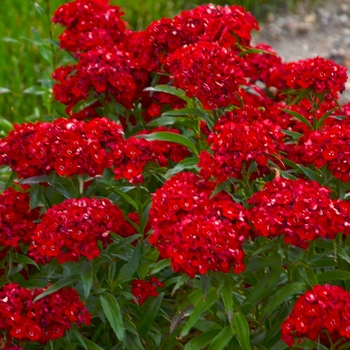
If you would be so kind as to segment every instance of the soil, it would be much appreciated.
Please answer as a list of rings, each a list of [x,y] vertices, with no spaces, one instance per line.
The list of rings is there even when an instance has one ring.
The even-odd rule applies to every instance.
[[[311,8],[300,3],[294,14],[288,13],[269,14],[266,23],[260,24],[260,31],[253,34],[253,42],[257,44],[263,42],[272,46],[279,55],[287,62],[318,56],[333,60],[337,63],[347,67],[350,78],[350,0],[321,0]],[[342,103],[350,101],[350,81],[347,82],[346,89],[340,99]]]

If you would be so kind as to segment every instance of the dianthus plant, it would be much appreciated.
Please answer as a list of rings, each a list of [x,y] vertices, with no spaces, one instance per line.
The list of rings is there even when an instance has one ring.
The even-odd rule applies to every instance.
[[[320,349],[350,349],[350,104],[341,104],[339,99],[347,80],[346,69],[332,61],[319,57],[285,63],[269,45],[251,43],[251,31],[259,29],[255,18],[242,7],[205,5],[153,22],[144,31],[134,32],[123,19],[123,10],[105,0],[76,0],[63,5],[54,12],[53,21],[62,27],[59,43],[72,62],[53,71],[53,97],[65,106],[65,115],[55,115],[30,123],[16,124],[6,137],[0,139],[0,164],[8,177],[0,197],[0,349],[107,350],[237,349],[248,350]]]

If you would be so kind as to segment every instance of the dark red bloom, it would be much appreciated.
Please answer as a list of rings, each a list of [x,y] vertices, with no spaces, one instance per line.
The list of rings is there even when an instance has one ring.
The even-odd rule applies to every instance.
[[[30,199],[28,193],[18,192],[11,188],[7,189],[0,196],[0,246],[7,248],[13,247],[18,248],[20,242],[26,245],[30,244],[32,240],[31,238],[36,226],[35,221],[39,219],[40,214],[39,207],[31,211],[29,203]]]
[[[347,80],[347,68],[340,66],[333,61],[318,57],[312,58],[289,63],[286,68],[286,82],[288,87],[296,90],[303,89],[311,89],[318,93],[328,93],[337,99],[338,92],[342,93],[345,89],[345,84]]]
[[[259,81],[263,82],[268,87],[274,86],[276,88],[281,89],[282,87],[279,79],[281,71],[284,67],[281,57],[274,51],[272,47],[266,44],[262,43],[251,48],[258,50],[267,51],[268,53],[261,52],[257,53],[253,53],[244,55],[244,68],[245,76],[248,77],[251,82],[255,83]]]
[[[164,287],[165,285],[164,283],[160,282],[159,281],[156,277],[152,276],[149,282],[142,280],[137,279],[132,282],[132,294],[137,298],[139,305],[142,305],[146,300],[149,296],[155,297],[158,296],[157,287]],[[135,303],[134,299],[132,302]]]
[[[116,160],[117,154],[112,154],[111,149],[119,143],[124,141],[122,127],[106,118],[99,118],[86,123],[75,120],[62,119],[56,119],[53,123],[39,122],[32,124],[15,125],[15,130],[11,131],[8,136],[0,141],[0,165],[10,165],[11,169],[18,172],[19,177],[24,178],[48,174],[55,170],[59,175],[64,176],[82,175],[86,173],[90,176],[102,174],[104,169],[112,167],[112,161]]]
[[[178,129],[171,129],[169,130],[165,127],[158,127],[151,132],[145,131],[140,132],[134,137],[129,138],[117,148],[113,151],[117,156],[114,163],[114,173],[116,179],[126,179],[132,183],[139,183],[143,182],[143,170],[146,165],[151,162],[155,163],[162,167],[168,166],[169,159],[177,163],[189,155],[189,151],[185,147],[175,143],[160,141],[148,141],[141,138],[137,138],[137,135],[147,134],[149,133],[163,131],[179,134]]]
[[[282,325],[282,340],[287,343],[289,347],[293,346],[296,340],[312,339],[316,341],[320,339],[322,344],[329,347],[329,340],[325,331],[327,331],[333,343],[343,340],[334,348],[336,349],[350,340],[350,293],[339,287],[326,284],[322,286],[318,285],[314,286],[312,290],[305,293],[297,300],[291,313]]]
[[[317,168],[321,168],[327,166],[334,176],[344,182],[350,181],[350,123],[345,121],[336,124],[326,125],[321,131],[310,131],[300,138],[296,147],[290,149],[290,153],[289,158],[300,164],[309,165],[313,165]]]
[[[192,279],[197,273],[204,274],[209,270],[228,272],[232,269],[237,273],[242,272],[245,268],[243,260],[244,256],[242,246],[243,240],[249,236],[251,229],[247,221],[249,217],[247,210],[240,205],[235,203],[228,194],[220,193],[211,199],[215,186],[214,182],[205,181],[192,173],[183,172],[174,176],[164,184],[162,188],[158,189],[154,195],[153,202],[150,212],[150,222],[154,232],[149,238],[150,243],[158,248],[161,258],[170,258],[171,266],[175,272],[181,271],[187,273]]]
[[[291,180],[280,178],[276,178],[271,182],[267,182],[264,186],[263,190],[255,193],[247,202],[253,206],[250,211],[253,224],[258,235],[272,238],[278,236],[283,236],[286,243],[306,248],[309,242],[320,237],[332,239],[339,233],[343,231],[345,217],[343,213],[337,209],[339,202],[330,198],[330,190],[321,186],[315,181],[309,181],[301,179],[295,180]]]
[[[8,332],[7,336],[10,341],[13,338],[19,341],[35,341],[41,343],[46,343],[51,339],[55,339],[64,335],[65,332],[70,329],[74,322],[79,326],[83,323],[89,326],[91,316],[87,311],[84,305],[80,300],[77,291],[72,288],[67,287],[51,294],[33,303],[33,300],[47,289],[36,289],[30,290],[20,287],[16,284],[6,284],[0,292],[0,329]],[[19,347],[13,346],[5,349],[20,349]]]
[[[223,47],[234,47],[235,43],[246,45],[250,43],[251,38],[250,34],[253,29],[259,29],[256,21],[254,17],[242,7],[236,5],[230,6],[217,6],[211,4],[199,6],[192,10],[184,11],[173,19],[164,18],[154,22],[146,29],[146,35],[149,41],[153,43],[156,52],[161,59],[183,46],[193,44],[200,41],[212,42],[216,42]]]
[[[109,5],[109,0],[75,0],[75,1],[64,4],[55,11],[52,21],[60,24],[66,27],[65,31],[59,37],[61,50],[62,48],[75,53],[79,53],[103,46],[110,46],[118,43],[124,39],[125,23],[121,18],[123,13],[118,6]]]
[[[180,48],[170,55],[168,69],[170,73],[174,75],[174,86],[178,87],[186,91],[187,96],[192,97],[197,97],[203,104],[204,108],[213,110],[212,109],[220,107],[225,107],[231,104],[235,101],[237,91],[240,85],[246,82],[244,77],[243,68],[243,60],[232,51],[222,47],[218,43],[204,42],[198,42],[198,43]]]
[[[41,222],[37,227],[32,237],[33,245],[31,246],[29,255],[37,262],[45,264],[55,258],[61,263],[68,261],[78,261],[82,256],[86,257],[90,260],[100,256],[100,251],[98,247],[99,240],[105,248],[111,242],[110,231],[123,237],[129,234],[131,235],[136,232],[130,229],[130,225],[125,220],[121,210],[107,199],[83,198],[80,199],[69,199],[60,204],[48,209]]]
[[[259,111],[253,108],[240,109],[233,112],[228,113],[218,121],[207,140],[213,153],[212,157],[206,150],[201,153],[199,165],[202,169],[200,173],[207,178],[214,177],[217,181],[222,182],[231,177],[242,178],[242,170],[247,171],[251,163],[254,161],[258,164],[258,171],[261,175],[269,171],[268,166],[268,160],[272,160],[276,163],[276,156],[281,157],[278,152],[283,149],[283,135],[279,126],[267,120],[262,120],[259,116]]]

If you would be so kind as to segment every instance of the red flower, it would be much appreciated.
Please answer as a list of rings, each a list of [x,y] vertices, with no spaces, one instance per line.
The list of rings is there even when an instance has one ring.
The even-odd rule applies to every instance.
[[[155,163],[162,167],[168,166],[168,161],[169,159],[175,162],[178,162],[187,157],[189,154],[188,150],[183,146],[174,143],[162,141],[148,141],[144,139],[135,137],[130,137],[117,149],[113,150],[117,156],[114,163],[114,169],[115,179],[120,179],[125,178],[130,182],[135,184],[143,182],[143,170],[146,165],[151,162]],[[169,130],[165,127],[158,127],[150,132],[146,131],[141,131],[136,135],[146,134],[159,131],[165,131],[179,134],[178,129],[171,129]]]
[[[286,73],[286,78],[287,86],[293,89],[312,89],[318,93],[330,93],[333,97],[337,98],[337,94],[338,92],[342,93],[345,89],[345,84],[347,80],[347,71],[345,67],[340,66],[333,61],[318,57],[312,58],[287,64]]]
[[[321,186],[316,181],[309,181],[300,179],[296,180],[291,180],[280,178],[276,178],[271,182],[267,182],[264,186],[263,190],[255,193],[247,202],[253,206],[250,211],[253,224],[257,235],[268,237],[274,237],[282,235],[286,243],[306,248],[309,242],[320,237],[325,238],[333,239],[336,235],[344,230],[345,215],[338,208],[340,202],[331,199],[330,194],[330,190]]]
[[[229,272],[231,268],[238,274],[244,270],[242,243],[249,236],[251,229],[247,222],[248,213],[241,205],[235,204],[227,194],[220,193],[211,199],[215,186],[214,182],[205,181],[192,173],[179,173],[166,182],[154,195],[153,202],[150,212],[150,222],[154,232],[149,238],[150,243],[156,246],[162,258],[170,258],[171,265],[175,272],[181,271],[186,273],[193,278],[197,273],[204,274],[209,270]]]
[[[18,172],[19,177],[25,178],[42,175],[49,174],[54,170],[61,176],[70,176],[87,173],[90,177],[101,174],[105,168],[110,168],[118,156],[114,151],[113,155],[111,150],[124,141],[122,128],[116,123],[104,118],[95,119],[87,123],[75,120],[62,119],[57,119],[52,123],[42,123],[15,125],[15,129],[5,138],[0,141],[0,164],[10,166],[13,170]]]
[[[154,22],[146,29],[146,36],[149,41],[153,43],[156,52],[161,59],[183,46],[193,44],[200,41],[213,42],[217,42],[223,47],[233,47],[236,42],[244,45],[248,45],[251,39],[250,32],[254,29],[259,29],[256,21],[254,17],[242,7],[236,5],[230,6],[217,6],[210,4],[196,7],[195,9],[184,11],[173,19],[164,18]]]
[[[79,199],[69,199],[60,204],[48,209],[41,222],[37,227],[32,237],[33,245],[31,246],[29,255],[36,261],[44,264],[51,261],[54,257],[61,263],[68,261],[78,261],[81,256],[85,256],[90,260],[96,258],[101,254],[98,245],[100,240],[105,248],[111,242],[110,231],[124,237],[134,234],[136,232],[130,229],[130,225],[124,219],[123,214],[119,208],[106,199],[84,198]]]
[[[152,276],[149,282],[148,282],[144,280],[134,280],[132,283],[132,294],[137,298],[139,305],[142,305],[146,300],[149,296],[155,297],[158,295],[157,288],[158,287],[165,287],[164,283],[159,282],[159,281],[156,277]],[[132,302],[135,303],[134,299]]]
[[[336,349],[346,342],[350,340],[350,293],[340,287],[327,285],[321,286],[317,285],[313,287],[312,291],[308,291],[300,297],[295,304],[294,308],[289,316],[282,325],[282,340],[292,347],[295,343],[295,339],[301,340],[308,339],[315,340],[320,339],[322,344],[329,347],[329,341],[325,331],[327,331],[333,343],[342,340],[337,346]],[[317,310],[317,312],[310,313],[310,310]]]
[[[246,82],[242,68],[243,61],[232,51],[222,47],[217,43],[205,42],[200,42],[187,46],[183,46],[170,55],[168,69],[170,73],[174,75],[174,86],[184,89],[189,97],[197,97],[203,104],[204,108],[212,110],[219,107],[225,107],[231,104],[235,101],[238,87]]]
[[[121,17],[124,14],[118,6],[109,5],[109,0],[77,0],[60,6],[55,12],[52,22],[61,24],[67,28],[59,37],[61,49],[65,49],[77,53],[89,50],[97,47],[116,44],[124,39],[125,24]]]
[[[0,245],[6,248],[13,247],[18,248],[20,242],[26,245],[30,244],[32,240],[31,237],[35,229],[35,225],[34,221],[38,219],[40,215],[39,208],[32,210],[31,211],[29,203],[30,199],[29,194],[16,191],[10,187],[9,189],[4,191],[0,196]]]
[[[208,136],[208,142],[213,153],[212,157],[207,151],[201,152],[199,165],[202,169],[200,173],[207,178],[214,177],[217,181],[222,182],[231,177],[242,178],[242,170],[246,171],[254,160],[258,165],[258,171],[261,175],[269,171],[268,166],[268,160],[272,160],[276,162],[276,156],[280,156],[279,151],[283,149],[283,135],[279,126],[267,120],[262,120],[248,121],[248,118],[254,118],[258,119],[259,111],[254,108],[228,113],[217,122],[212,133]]]
[[[346,121],[325,126],[321,131],[310,131],[298,140],[298,144],[293,148],[291,148],[289,157],[294,161],[300,164],[309,165],[313,165],[317,168],[327,166],[334,176],[344,182],[350,181],[350,123]]]
[[[90,315],[80,300],[77,291],[67,287],[51,294],[33,303],[34,298],[41,294],[46,289],[38,289],[30,290],[20,287],[16,284],[9,284],[4,286],[0,292],[0,329],[8,332],[8,341],[14,338],[20,341],[36,341],[40,343],[45,343],[52,339],[56,339],[64,335],[65,332],[71,328],[73,321],[79,326],[83,323],[90,325]],[[5,347],[5,349],[22,349],[16,346]]]

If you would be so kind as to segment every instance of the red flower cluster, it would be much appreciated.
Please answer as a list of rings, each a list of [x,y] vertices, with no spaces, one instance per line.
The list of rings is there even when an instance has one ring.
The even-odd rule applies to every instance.
[[[297,146],[290,151],[290,158],[300,164],[313,165],[317,168],[327,166],[334,176],[344,182],[350,181],[350,123],[342,123],[334,124],[332,125],[326,126],[320,131],[311,131],[300,138]]]
[[[231,268],[237,273],[242,272],[245,268],[243,260],[244,256],[242,245],[244,239],[249,237],[251,228],[247,221],[248,217],[248,211],[240,205],[233,202],[228,194],[220,193],[211,199],[215,187],[215,183],[203,180],[192,173],[183,172],[174,176],[169,180],[154,194],[152,206],[150,212],[150,223],[155,232],[149,238],[150,243],[156,246],[162,258],[170,258],[171,266],[175,272],[181,271],[187,273],[192,279],[197,273],[204,274],[209,270],[229,272]]]
[[[200,173],[206,178],[215,177],[220,183],[231,177],[242,178],[242,169],[246,171],[254,160],[258,165],[258,173],[262,174],[267,172],[268,159],[277,162],[275,155],[280,157],[279,152],[283,147],[283,135],[279,126],[267,120],[254,120],[260,113],[253,108],[240,111],[236,111],[228,113],[222,118],[218,122],[215,126],[213,131],[209,136],[207,141],[211,145],[210,149],[214,152],[212,157],[207,151],[203,151],[200,155],[200,160],[199,165],[202,169]]]
[[[78,174],[89,174],[89,176],[94,176],[102,173],[105,168],[111,167],[112,163],[112,157],[110,149],[117,144],[124,141],[122,128],[117,124],[105,118],[99,118],[86,123],[75,120],[57,119],[52,123],[43,122],[15,125],[15,129],[4,139],[0,140],[0,165],[9,165],[13,170],[18,172],[19,177],[25,178],[52,173],[54,169],[59,175],[66,176],[72,176]],[[114,161],[116,156],[114,153],[113,157]]]
[[[258,25],[254,17],[242,7],[236,5],[230,6],[217,6],[210,4],[196,7],[195,9],[184,11],[173,19],[164,18],[154,22],[146,29],[146,36],[148,40],[153,43],[156,52],[160,58],[165,57],[184,45],[189,45],[200,41],[217,42],[222,46],[227,48],[232,46],[237,42],[241,44],[248,45],[251,39],[250,32],[254,29],[259,30]]]
[[[229,105],[234,101],[239,85],[244,84],[245,80],[242,68],[243,60],[232,51],[222,47],[217,43],[207,42],[199,42],[192,45],[182,47],[176,51],[170,56],[168,69],[170,73],[174,75],[174,86],[184,89],[189,97],[197,97],[203,104],[204,108],[211,110],[218,107],[225,107]]]
[[[149,71],[141,67],[139,63],[140,58],[135,58],[133,53],[127,51],[122,47],[115,46],[110,48],[106,46],[88,51],[81,56],[77,65],[58,68],[53,74],[53,78],[58,81],[53,90],[55,98],[64,104],[68,106],[67,112],[73,117],[75,116],[71,110],[79,101],[87,99],[91,88],[98,94],[104,93],[108,92],[115,100],[127,108],[131,107],[133,102],[139,97],[149,81]],[[149,65],[150,70],[155,65]]]
[[[162,167],[166,167],[169,159],[177,163],[189,155],[189,151],[185,147],[175,143],[160,141],[148,141],[144,139],[135,137],[131,137],[117,149],[118,155],[114,164],[114,169],[115,179],[126,179],[132,183],[143,183],[143,169],[150,161],[160,165]],[[165,127],[158,127],[151,132],[165,131],[179,134],[178,129],[171,129],[169,130]],[[148,134],[148,131],[143,131],[136,134],[139,135]]]
[[[0,329],[8,332],[7,338],[9,343],[13,339],[20,341],[35,341],[41,343],[45,343],[52,339],[56,339],[63,336],[65,332],[71,328],[73,322],[79,326],[83,323],[89,326],[91,317],[84,305],[79,299],[77,291],[71,288],[62,289],[47,296],[34,303],[33,302],[34,298],[41,294],[46,289],[38,289],[30,290],[20,287],[16,284],[9,284],[4,286],[0,292]]]
[[[32,240],[31,237],[34,231],[35,227],[34,221],[38,219],[40,215],[39,208],[32,210],[31,211],[29,203],[30,199],[28,194],[16,191],[10,187],[9,189],[4,191],[0,196],[0,245],[6,248],[13,247],[17,248],[20,242],[26,245],[30,244]]]
[[[336,209],[340,202],[331,199],[330,194],[330,190],[321,186],[316,181],[309,181],[301,179],[293,180],[280,178],[276,178],[271,182],[267,182],[264,186],[263,190],[255,193],[247,202],[253,206],[250,211],[253,224],[258,235],[269,237],[283,236],[285,243],[295,245],[303,248],[307,248],[309,242],[320,237],[332,239],[339,233],[343,231],[344,223],[344,217],[340,211]]]
[[[123,236],[136,233],[130,227],[130,225],[125,220],[121,210],[107,199],[85,198],[79,199],[69,199],[60,204],[56,205],[49,209],[43,217],[42,222],[38,224],[32,238],[33,244],[30,248],[30,255],[36,262],[45,264],[55,258],[61,263],[69,261],[77,262],[80,257],[84,256],[91,260],[101,255],[98,246],[100,240],[105,248],[111,241],[110,232]]]
[[[337,98],[337,92],[342,93],[345,89],[345,84],[347,80],[347,68],[338,65],[333,61],[318,57],[307,59],[289,63],[286,68],[286,82],[288,87],[298,90],[301,89],[311,89],[318,93],[326,92]]]
[[[281,85],[280,80],[281,72],[284,67],[282,60],[273,49],[272,47],[263,43],[253,47],[253,49],[266,51],[270,53],[261,52],[248,54],[244,56],[244,71],[246,76],[254,83],[260,81],[264,83],[268,87],[273,86],[279,89],[285,87]]]
[[[118,6],[113,6],[109,4],[109,0],[77,0],[60,6],[55,12],[52,22],[61,24],[67,28],[59,37],[61,50],[62,48],[75,53],[86,51],[103,46],[110,46],[123,40],[125,29],[125,23],[120,19],[123,14]]]
[[[350,340],[350,293],[346,291],[341,287],[328,285],[323,286],[317,285],[313,287],[312,291],[308,291],[300,297],[295,304],[293,310],[282,326],[282,340],[287,343],[291,348],[294,344],[296,339],[302,340],[307,339],[316,340],[320,339],[323,344],[328,347],[330,345],[328,337],[325,331],[327,331],[334,344],[341,339],[345,340],[337,345],[336,349],[344,343]]]
[[[137,298],[139,305],[142,305],[146,300],[149,296],[155,297],[158,296],[157,287],[163,287],[166,285],[165,284],[161,282],[155,277],[151,277],[150,281],[148,282],[144,280],[134,280],[132,283],[132,294]],[[135,303],[134,299],[132,302]]]

